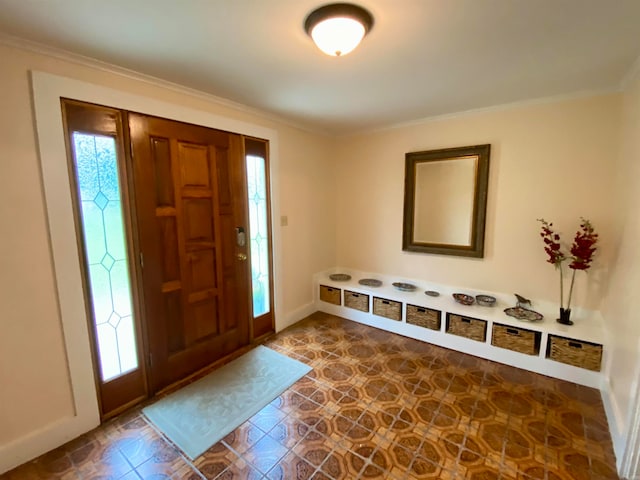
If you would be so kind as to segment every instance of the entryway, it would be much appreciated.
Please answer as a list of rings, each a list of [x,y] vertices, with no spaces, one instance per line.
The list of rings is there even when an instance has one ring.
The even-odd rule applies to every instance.
[[[230,354],[273,329],[271,239],[268,194],[267,142],[236,134],[72,100],[63,100],[76,222],[87,309],[93,343],[93,355],[102,418],[112,416],[169,385]],[[259,192],[247,190],[247,164],[254,168],[256,154],[263,159]],[[248,207],[259,198],[259,209]]]

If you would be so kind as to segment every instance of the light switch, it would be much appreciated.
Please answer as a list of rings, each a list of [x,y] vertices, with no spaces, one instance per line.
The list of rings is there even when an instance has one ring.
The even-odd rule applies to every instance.
[[[281,226],[283,227],[288,226],[288,217],[286,216],[281,216]]]

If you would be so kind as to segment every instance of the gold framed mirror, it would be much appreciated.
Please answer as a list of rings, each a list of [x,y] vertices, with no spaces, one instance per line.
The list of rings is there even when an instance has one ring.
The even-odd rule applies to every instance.
[[[482,258],[484,254],[484,239],[490,154],[490,144],[406,153],[405,158],[405,184],[403,238],[403,250],[417,252]]]

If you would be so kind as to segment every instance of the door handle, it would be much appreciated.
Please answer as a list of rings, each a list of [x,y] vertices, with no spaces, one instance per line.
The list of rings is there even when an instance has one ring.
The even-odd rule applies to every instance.
[[[237,253],[236,255],[238,260],[242,261],[246,261],[247,257],[247,255],[243,253]]]

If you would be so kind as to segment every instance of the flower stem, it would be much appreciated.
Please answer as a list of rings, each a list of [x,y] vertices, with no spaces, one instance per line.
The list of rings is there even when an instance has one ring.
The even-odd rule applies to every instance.
[[[559,264],[560,276],[560,308],[563,308],[563,299],[564,295],[563,290],[563,273],[562,264]]]
[[[570,309],[571,300],[573,288],[574,287],[575,275],[576,271],[574,268],[572,275],[568,300],[567,307],[567,309]]]

